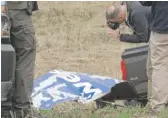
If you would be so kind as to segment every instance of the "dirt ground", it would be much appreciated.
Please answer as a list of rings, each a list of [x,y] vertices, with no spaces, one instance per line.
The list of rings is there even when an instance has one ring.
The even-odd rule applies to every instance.
[[[105,22],[105,9],[109,6],[113,4],[119,5],[119,2],[59,2],[55,2],[38,2],[40,10],[34,13],[33,18],[33,22],[35,27],[37,40],[37,45],[36,68],[36,79],[49,71],[56,69],[58,70],[73,71],[93,74],[107,76],[115,78],[121,79],[120,63],[122,51],[127,48],[133,47],[144,44],[132,44],[120,42],[119,39],[112,38],[107,34],[108,28],[103,28],[102,26]],[[57,110],[68,110],[70,105],[66,103],[61,106],[56,107]],[[126,26],[122,32],[131,32]],[[93,105],[87,105],[90,109]],[[71,106],[77,106],[72,103]]]

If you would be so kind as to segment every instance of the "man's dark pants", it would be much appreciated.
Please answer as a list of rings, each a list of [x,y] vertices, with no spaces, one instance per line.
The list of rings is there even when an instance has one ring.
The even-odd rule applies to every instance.
[[[18,108],[29,108],[31,103],[31,96],[34,78],[35,62],[36,50],[36,46],[35,31],[32,22],[31,16],[29,15],[27,15],[26,10],[9,10],[9,15],[11,23],[11,42],[16,52],[16,64],[15,83],[15,87],[13,101],[15,107]]]

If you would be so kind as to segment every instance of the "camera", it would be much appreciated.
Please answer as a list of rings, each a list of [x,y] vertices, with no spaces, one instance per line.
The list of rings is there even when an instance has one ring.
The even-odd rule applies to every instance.
[[[114,30],[118,29],[120,25],[120,23],[116,23],[109,21],[105,23],[109,26],[108,27]]]

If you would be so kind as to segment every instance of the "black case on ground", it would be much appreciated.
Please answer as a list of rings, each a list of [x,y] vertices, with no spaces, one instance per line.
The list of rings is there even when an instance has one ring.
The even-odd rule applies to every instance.
[[[147,101],[147,86],[148,84],[146,72],[146,67],[148,52],[148,45],[144,45],[146,46],[142,46],[134,48],[126,49],[122,54],[122,60],[126,61],[125,62],[125,63],[127,74],[126,78],[127,80],[123,82],[117,84],[113,87],[112,87],[110,92],[101,98],[95,101],[99,104],[99,100],[108,101],[110,102],[116,100],[129,100],[127,101],[135,100],[139,102],[143,105],[146,105]]]

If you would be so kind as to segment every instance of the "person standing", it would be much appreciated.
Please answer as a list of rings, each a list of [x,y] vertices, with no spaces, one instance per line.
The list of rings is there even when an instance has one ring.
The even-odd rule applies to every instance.
[[[151,73],[148,73],[149,81],[149,86],[147,87],[151,88],[152,91],[151,96],[147,97],[149,98],[149,103],[153,113],[156,113],[164,109],[168,103],[168,2],[166,1],[141,1],[140,3],[145,6],[151,6],[151,18],[150,31],[151,29],[148,57],[147,70],[151,71]]]
[[[17,118],[35,118],[40,117],[38,118],[43,118],[42,116],[38,116],[39,114],[37,115],[32,112],[32,108],[31,95],[33,87],[34,77],[35,66],[36,48],[36,44],[35,31],[33,25],[31,16],[33,11],[38,10],[38,7],[37,2],[29,1],[7,1],[7,5],[11,24],[11,28],[10,32],[11,38],[11,43],[15,50],[16,54],[16,62],[15,79],[15,83],[13,97],[12,102],[14,113],[15,114]]]

